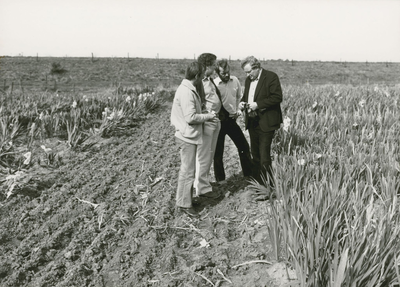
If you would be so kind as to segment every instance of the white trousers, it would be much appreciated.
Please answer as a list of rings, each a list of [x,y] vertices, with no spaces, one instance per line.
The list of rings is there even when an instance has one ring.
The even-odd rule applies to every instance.
[[[195,176],[194,187],[197,195],[203,194],[213,191],[210,182],[210,169],[212,164],[217,142],[218,136],[221,126],[220,122],[205,122],[203,128],[203,143],[200,145],[198,147],[196,159],[196,172]]]

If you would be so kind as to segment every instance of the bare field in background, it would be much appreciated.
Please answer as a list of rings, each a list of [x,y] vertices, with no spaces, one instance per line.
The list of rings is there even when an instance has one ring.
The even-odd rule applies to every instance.
[[[58,90],[64,92],[82,92],[95,91],[100,88],[114,88],[120,86],[146,87],[170,89],[175,89],[179,84],[184,76],[186,66],[193,59],[164,59],[122,58],[73,58],[66,57],[62,58],[50,57],[46,58],[26,57],[1,57],[0,62],[0,90],[6,91],[11,88],[20,89]],[[371,84],[392,85],[399,84],[400,74],[400,63],[371,63],[365,62],[361,63],[345,62],[309,62],[274,60],[262,61],[262,66],[277,73],[283,85],[304,84],[342,84],[355,86]],[[245,76],[240,67],[240,60],[231,60],[232,74],[238,77],[243,85]],[[52,63],[57,63],[67,72],[59,75],[51,73]]]

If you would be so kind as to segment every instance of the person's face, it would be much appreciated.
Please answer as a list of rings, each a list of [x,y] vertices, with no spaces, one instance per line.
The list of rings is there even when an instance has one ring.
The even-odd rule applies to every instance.
[[[218,74],[221,80],[226,83],[227,82],[229,81],[230,77],[230,68],[228,67],[227,66],[224,70],[222,67],[218,67]]]
[[[214,74],[217,67],[216,62],[216,60],[214,60],[211,65],[206,67],[205,76],[208,77],[209,77]]]
[[[258,77],[260,70],[259,68],[252,68],[250,64],[250,62],[243,67],[243,69],[246,74],[252,81],[256,79]]]

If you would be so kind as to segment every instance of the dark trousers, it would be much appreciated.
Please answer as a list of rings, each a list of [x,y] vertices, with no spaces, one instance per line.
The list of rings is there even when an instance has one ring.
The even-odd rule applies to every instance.
[[[223,162],[224,146],[225,140],[225,136],[228,135],[236,146],[238,150],[241,165],[244,176],[252,176],[252,163],[250,153],[249,145],[242,131],[238,125],[235,119],[230,118],[221,122],[221,129],[218,136],[216,148],[214,156],[214,170],[216,181],[221,181],[226,179]]]
[[[266,184],[272,186],[274,186],[272,174],[271,169],[272,160],[271,159],[271,146],[274,135],[274,131],[263,132],[258,124],[255,120],[249,127],[250,142],[251,146],[251,151],[253,159],[253,177],[261,184]]]

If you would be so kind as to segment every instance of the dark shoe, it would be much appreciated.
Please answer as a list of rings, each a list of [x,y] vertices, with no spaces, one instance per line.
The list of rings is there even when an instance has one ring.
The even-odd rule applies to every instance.
[[[220,197],[220,194],[216,192],[210,191],[212,192],[208,192],[204,194],[200,194],[199,197],[202,198],[206,198],[215,199]]]
[[[193,207],[188,208],[182,207],[177,207],[177,211],[180,213],[183,213],[191,217],[199,217],[199,214],[195,211]]]

